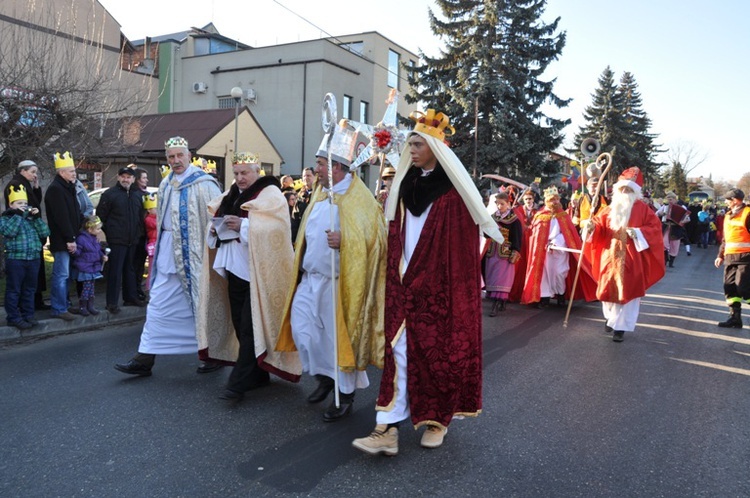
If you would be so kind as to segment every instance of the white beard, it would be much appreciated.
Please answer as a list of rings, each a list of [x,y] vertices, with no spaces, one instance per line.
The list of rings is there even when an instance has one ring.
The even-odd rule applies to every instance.
[[[633,205],[639,197],[635,192],[629,193],[623,193],[618,190],[613,193],[612,202],[610,206],[610,214],[609,225],[611,229],[616,230],[622,229],[627,227],[631,214]]]

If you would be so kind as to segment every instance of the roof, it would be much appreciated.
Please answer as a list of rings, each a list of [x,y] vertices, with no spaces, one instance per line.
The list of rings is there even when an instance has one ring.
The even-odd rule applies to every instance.
[[[141,153],[154,151],[163,154],[165,141],[169,138],[178,135],[186,139],[193,150],[199,149],[215,136],[217,132],[232,122],[234,118],[235,109],[216,109],[163,114],[144,115],[138,118],[113,120],[111,132],[121,135],[121,139],[124,144],[123,152]]]

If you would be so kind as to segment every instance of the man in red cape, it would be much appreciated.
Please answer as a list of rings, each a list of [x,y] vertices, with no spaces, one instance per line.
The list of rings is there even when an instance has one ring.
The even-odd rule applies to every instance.
[[[612,202],[593,218],[593,228],[587,229],[588,233],[594,232],[584,250],[584,257],[591,262],[593,275],[598,283],[596,296],[602,303],[603,313],[606,320],[605,331],[613,334],[613,342],[623,342],[624,333],[634,331],[639,312],[640,299],[652,285],[659,281],[664,275],[663,253],[664,249],[660,220],[642,199],[641,191],[643,180],[642,172],[635,166],[624,171],[613,187]]]
[[[537,210],[534,192],[530,189],[526,189],[522,195],[522,203],[514,208],[514,212],[521,222],[523,229],[523,233],[520,256],[519,260],[516,263],[516,271],[513,284],[509,296],[509,301],[514,302],[520,301],[525,282],[529,247],[531,232],[531,223]]]
[[[384,367],[376,410],[376,426],[370,436],[353,440],[353,447],[370,454],[396,455],[398,451],[398,425],[409,418],[415,428],[426,426],[420,445],[427,448],[440,447],[453,416],[477,416],[482,407],[482,327],[480,261],[480,229],[501,244],[503,239],[466,170],[457,157],[444,143],[445,129],[453,131],[447,116],[428,108],[426,114],[414,113],[415,129],[408,137],[408,153],[402,154],[386,208],[386,219],[390,220],[388,240],[386,280],[385,350]]]
[[[581,239],[576,228],[573,224],[570,216],[562,207],[559,194],[556,187],[552,186],[544,191],[545,207],[536,213],[532,222],[528,251],[528,261],[525,286],[521,298],[521,304],[539,303],[540,307],[548,304],[551,297],[556,296],[558,305],[563,306],[566,298],[570,299],[583,298],[587,301],[594,300],[596,284],[590,274],[590,269],[584,260],[575,291],[572,292],[575,270],[578,263],[579,253],[565,250],[579,251],[581,247]]]

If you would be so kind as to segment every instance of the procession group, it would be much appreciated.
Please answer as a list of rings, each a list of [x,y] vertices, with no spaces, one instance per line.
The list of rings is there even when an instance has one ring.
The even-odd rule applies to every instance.
[[[347,137],[326,136],[316,155],[316,186],[308,195],[292,245],[292,208],[277,177],[263,175],[257,154],[236,154],[232,167],[234,182],[223,194],[216,178],[191,162],[188,142],[180,136],[167,139],[165,148],[170,170],[159,185],[146,319],[135,355],[114,367],[125,374],[150,377],[158,354],[199,354],[199,374],[233,366],[221,398],[236,404],[253,390],[270,384],[271,375],[296,383],[304,373],[314,376],[318,383],[307,399],[311,404],[333,399],[322,415],[325,422],[337,422],[352,412],[356,390],[369,387],[367,366],[382,368],[373,432],[351,443],[368,454],[397,455],[400,423],[425,428],[420,444],[427,449],[441,446],[453,419],[478,415],[482,409],[482,295],[493,301],[490,316],[504,312],[508,300],[542,307],[578,298],[601,301],[606,329],[617,343],[635,329],[641,296],[665,274],[665,244],[672,219],[667,208],[664,223],[642,198],[643,176],[636,166],[621,172],[610,196],[600,196],[596,187],[579,198],[570,211],[563,209],[555,186],[542,191],[543,205],[537,209],[538,191],[526,190],[515,198],[507,192],[496,193],[489,210],[460,160],[444,142],[450,118],[431,109],[413,116],[414,124],[385,194],[374,196],[351,168],[354,147],[333,148]],[[728,244],[720,254],[728,260],[733,250]],[[743,247],[750,255],[750,236]],[[16,211],[13,216],[38,218]]]

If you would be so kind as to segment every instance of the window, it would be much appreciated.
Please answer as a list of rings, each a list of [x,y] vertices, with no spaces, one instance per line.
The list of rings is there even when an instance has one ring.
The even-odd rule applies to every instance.
[[[394,51],[389,49],[388,58],[388,69],[387,84],[389,87],[399,89],[398,81],[400,58],[400,54]]]
[[[363,55],[364,45],[363,41],[357,41],[359,42],[344,43],[339,46],[346,49],[354,53],[359,55]]]
[[[362,123],[368,123],[369,107],[369,103],[364,101],[360,101],[360,110],[359,121]]]
[[[264,172],[266,176],[273,176],[273,163],[269,163],[261,162],[261,168],[263,172]]]
[[[235,99],[231,97],[219,97],[218,100],[218,108],[221,109],[233,109],[236,105]]]
[[[343,101],[342,117],[346,119],[352,119],[352,97],[344,94]]]

